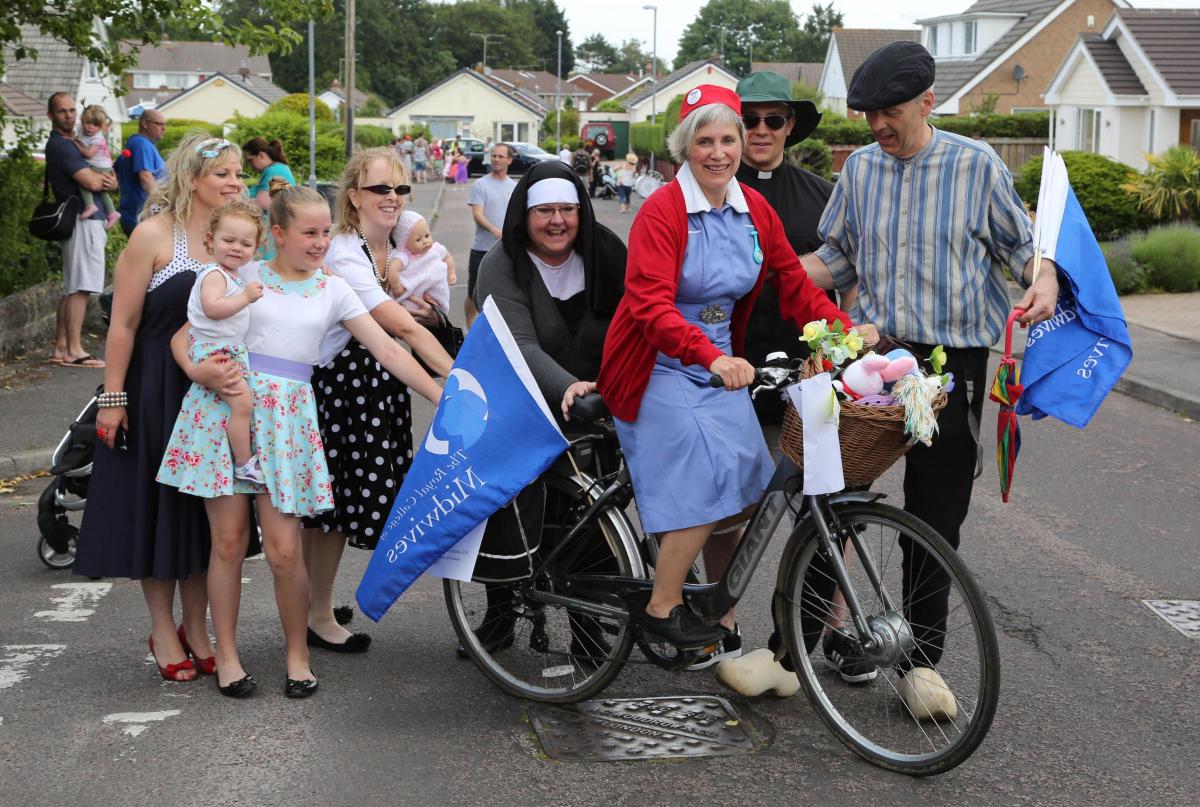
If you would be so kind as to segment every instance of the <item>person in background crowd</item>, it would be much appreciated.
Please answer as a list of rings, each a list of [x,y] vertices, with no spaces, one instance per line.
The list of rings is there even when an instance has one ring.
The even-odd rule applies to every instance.
[[[493,138],[489,136],[486,138],[483,149],[482,163],[483,165],[485,175],[491,172],[491,158],[494,146]]]
[[[624,160],[615,171],[616,188],[620,204],[620,211],[623,215],[630,210],[632,190],[636,180],[636,170],[639,159],[635,153],[631,152],[626,155]]]
[[[571,165],[586,187],[589,181],[592,161],[590,152],[587,150],[591,145],[590,141],[586,143],[580,143],[577,149],[573,152]]]
[[[189,383],[188,377],[171,356],[170,340],[187,322],[188,301],[199,270],[211,259],[203,244],[213,211],[228,201],[245,197],[238,146],[221,139],[198,135],[185,138],[170,156],[170,179],[156,191],[142,219],[116,263],[112,315],[106,343],[108,362],[96,425],[97,444],[73,574],[95,577],[122,577],[139,581],[152,622],[149,645],[162,679],[189,682],[200,672],[216,675],[216,658],[206,630],[206,572],[210,558],[210,534],[203,501],[154,482]],[[193,367],[194,378],[208,388],[232,395],[244,381],[237,363],[212,358]],[[178,587],[183,622],[177,629],[172,607]]]
[[[414,162],[413,155],[415,147],[411,135],[405,134],[398,145],[398,151],[408,176],[412,178],[414,169]]]
[[[166,129],[166,119],[162,112],[155,110],[145,110],[139,118],[137,132],[126,141],[120,157],[114,165],[120,189],[119,209],[122,230],[128,236],[137,224],[146,199],[154,191],[156,184],[166,178],[166,165],[156,145],[161,139]]]
[[[428,143],[422,135],[414,141],[413,157],[414,173],[415,181],[422,184],[427,183],[427,174],[430,156],[430,151]]]
[[[114,166],[109,146],[109,138],[111,119],[100,105],[89,105],[82,114],[81,133],[76,142],[92,169],[100,173],[114,174]],[[110,229],[120,218],[109,192],[103,191],[94,194],[84,186],[80,186],[79,192],[85,206],[79,217],[89,219],[99,207],[105,215],[105,230]]]
[[[510,197],[517,183],[506,174],[514,154],[513,148],[508,143],[499,143],[493,148],[491,173],[477,179],[471,190],[468,201],[475,224],[475,233],[469,257],[468,272],[468,290],[464,305],[467,327],[472,324],[479,312],[474,299],[480,264],[487,252],[501,238]]]
[[[78,219],[70,237],[63,242],[63,293],[57,306],[55,346],[50,361],[71,368],[104,368],[105,362],[87,353],[82,344],[82,330],[89,296],[103,291],[105,280],[105,251],[107,240],[104,215],[98,208],[91,217]],[[46,177],[56,199],[60,203],[70,197],[79,198],[79,188],[87,188],[94,193],[114,190],[118,185],[113,175],[94,171],[75,143],[77,109],[74,98],[68,92],[53,93],[48,102],[48,116],[53,127],[45,148]]]
[[[559,160],[566,165],[571,166],[572,164],[572,152],[564,143],[560,145],[558,153]]]
[[[598,147],[593,144],[589,147],[590,162],[590,166],[588,187],[590,198],[595,198],[597,187],[601,185],[602,181],[601,168],[601,153]]]
[[[769,482],[773,466],[747,391],[755,370],[741,355],[745,328],[763,282],[776,285],[783,313],[800,324],[817,319],[853,324],[809,279],[785,237],[779,218],[759,193],[741,186],[736,177],[745,140],[738,95],[726,88],[704,84],[689,91],[668,144],[673,158],[683,165],[673,181],[653,194],[641,207],[631,230],[625,294],[614,316],[605,346],[598,386],[612,415],[629,469],[643,529],[661,535],[653,592],[642,616],[644,632],[688,651],[721,643],[709,663],[741,654],[741,642],[732,611],[722,617],[720,626],[708,626],[682,603],[683,584],[690,566],[714,532],[739,533]],[[713,579],[723,575],[736,540],[730,540],[723,558],[711,553],[705,558]],[[708,386],[714,373],[724,380],[723,390]]]
[[[270,228],[269,213],[271,205],[271,182],[277,179],[292,187],[297,184],[285,154],[282,141],[276,139],[268,143],[263,137],[255,137],[244,143],[243,152],[251,169],[259,174],[259,179],[256,185],[249,189],[250,196],[263,211],[263,222],[266,235],[260,253],[261,260],[273,260],[275,253],[274,238]]]
[[[312,378],[324,446],[333,487],[334,509],[304,520],[304,555],[311,586],[308,641],[310,646],[341,653],[366,652],[372,638],[366,633],[352,634],[341,626],[352,616],[352,611],[336,615],[332,603],[336,575],[347,540],[353,546],[373,551],[389,514],[391,502],[413,459],[409,389],[345,329],[337,325],[321,345],[319,363]],[[397,246],[390,239],[410,190],[403,165],[393,149],[382,147],[356,152],[344,167],[336,201],[334,233],[324,260],[325,269],[348,282],[372,317],[387,333],[406,342],[435,374],[446,377],[453,360],[420,323],[436,324],[438,318],[426,301],[411,300],[419,310],[413,315],[390,298],[386,285],[388,259]]]

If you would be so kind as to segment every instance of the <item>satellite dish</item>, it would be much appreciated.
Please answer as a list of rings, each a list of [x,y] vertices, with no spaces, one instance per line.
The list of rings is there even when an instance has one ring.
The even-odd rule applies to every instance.
[[[1013,78],[1018,82],[1025,78],[1026,74],[1022,66],[1018,64],[1014,66],[1013,71]]]

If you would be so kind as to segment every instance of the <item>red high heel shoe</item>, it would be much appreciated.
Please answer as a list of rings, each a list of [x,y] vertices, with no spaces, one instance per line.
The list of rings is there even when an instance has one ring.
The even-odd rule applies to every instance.
[[[158,663],[154,648],[153,638],[151,636],[148,640],[148,645],[161,676],[165,680],[175,682],[187,682],[193,680],[198,676],[190,657],[181,662],[164,666]]]
[[[197,656],[192,650],[186,638],[184,626],[180,625],[177,632],[180,641],[185,654],[195,661],[195,665],[201,674],[210,675],[216,675],[216,660],[215,655],[202,659]]]

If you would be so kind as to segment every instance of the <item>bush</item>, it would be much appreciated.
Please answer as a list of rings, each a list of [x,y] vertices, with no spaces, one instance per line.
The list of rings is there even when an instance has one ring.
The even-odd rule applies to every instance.
[[[610,98],[601,101],[595,108],[595,111],[608,112],[623,112],[624,110],[622,103],[616,100]]]
[[[665,135],[669,136],[679,123],[684,96],[680,93],[670,101],[664,114]]]
[[[1002,138],[1049,138],[1049,112],[1041,113],[1022,113],[1009,115],[993,114],[984,114],[961,116],[944,116],[933,119],[933,125],[942,130],[977,139]]]
[[[1178,145],[1170,148],[1162,155],[1148,157],[1149,167],[1146,172],[1122,187],[1137,197],[1140,210],[1159,221],[1185,221],[1196,218],[1200,211],[1200,154],[1186,146]]]
[[[866,120],[851,120],[834,114],[824,114],[816,131],[810,137],[832,145],[867,145],[876,141]]]
[[[565,135],[573,133],[578,134],[581,130],[579,112],[573,107],[564,107],[561,116],[561,125],[557,125],[557,112],[552,110],[546,114],[541,130],[543,135],[554,135],[557,127]]]
[[[1101,243],[1101,248],[1104,255],[1116,290],[1119,295],[1139,293],[1148,290],[1146,272],[1134,259],[1132,241],[1126,237],[1117,241]]]
[[[354,138],[356,145],[366,148],[370,148],[390,145],[395,137],[390,129],[384,127],[371,125],[356,125],[354,129]]]
[[[647,121],[630,124],[630,149],[641,157],[647,157],[652,152],[658,160],[670,160],[666,144],[665,129],[663,125]]]
[[[183,138],[195,132],[202,131],[213,137],[220,137],[224,134],[222,125],[191,119],[176,119],[168,118],[166,127],[163,136],[157,144],[159,151],[165,156],[171,152]],[[126,142],[138,129],[138,121],[135,119],[122,124],[122,143]]]
[[[1145,271],[1146,278],[1150,286],[1169,292],[1191,292],[1200,289],[1200,229],[1185,225],[1172,225],[1155,228],[1132,243],[1132,256]]]
[[[309,148],[309,134],[307,118],[288,112],[273,112],[254,118],[236,117],[234,128],[227,137],[240,145],[255,136],[261,136],[269,142],[274,139],[282,140],[287,157],[301,165],[306,165]],[[345,163],[344,137],[340,125],[329,122],[324,124],[318,123],[318,132],[316,140],[316,166],[318,179],[333,180],[339,176]],[[358,131],[365,129],[387,130],[380,127],[356,127],[356,141],[359,137]],[[384,144],[390,142],[392,134],[388,132]]]
[[[36,142],[30,133],[25,133],[0,161],[0,187],[5,188],[5,203],[0,206],[0,296],[5,296],[30,287],[61,273],[61,252],[57,245],[29,237],[27,226],[34,208],[41,199],[44,173],[44,164],[32,158],[32,150]]]
[[[544,139],[540,146],[545,150],[552,153],[556,153],[565,145],[569,150],[573,151],[577,149],[581,143],[581,138],[571,135],[564,135],[562,139],[561,144],[553,138]]]
[[[398,136],[402,137],[406,135],[411,135],[414,140],[423,137],[428,141],[433,141],[433,136],[431,130],[427,124],[419,122],[409,124],[399,127]]]
[[[832,179],[833,162],[831,149],[825,142],[810,137],[795,145],[787,151],[787,160],[793,164],[806,169],[828,180]]]
[[[1148,224],[1147,217],[1139,211],[1135,197],[1122,190],[1122,186],[1134,180],[1138,174],[1131,167],[1094,153],[1073,151],[1062,152],[1074,192],[1098,240],[1111,239],[1144,228]],[[1019,195],[1030,206],[1036,205],[1041,178],[1042,156],[1030,160],[1022,166],[1015,184]]]
[[[307,120],[309,113],[309,95],[305,93],[292,93],[271,104],[265,114],[280,112],[289,112],[300,115]],[[319,121],[334,121],[334,113],[327,104],[318,98],[315,102],[315,118]]]

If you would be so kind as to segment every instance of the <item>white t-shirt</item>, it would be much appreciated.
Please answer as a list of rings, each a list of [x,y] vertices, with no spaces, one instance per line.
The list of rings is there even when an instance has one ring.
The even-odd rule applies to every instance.
[[[476,180],[471,188],[468,201],[469,206],[482,206],[484,215],[488,222],[502,230],[510,197],[517,182],[510,176],[500,180],[490,173]],[[477,225],[471,249],[475,251],[487,251],[499,240],[488,231]]]
[[[214,272],[221,276],[226,285],[223,297],[229,297],[244,293],[244,282],[239,278],[232,278],[216,263],[206,264],[198,273],[190,293],[187,310],[188,320],[192,327],[191,338],[194,342],[212,342],[233,347],[242,343],[250,325],[250,309],[253,305],[246,306],[232,316],[222,319],[213,319],[207,316],[204,311],[201,296],[202,285],[206,277]]]
[[[247,350],[310,365],[318,364],[323,343],[333,326],[367,313],[357,295],[343,279],[320,271],[305,281],[283,281],[263,262],[252,262],[239,271],[245,282],[259,281],[264,284],[264,296],[251,306],[250,326],[245,338]]]
[[[553,298],[561,300],[567,300],[585,289],[585,269],[583,259],[579,253],[572,251],[569,257],[561,264],[557,266],[550,265],[537,257],[532,253],[527,251],[528,256],[533,264],[538,270],[548,291]]]
[[[572,151],[564,146],[558,153],[559,160],[568,166],[572,165]]]
[[[329,273],[344,280],[357,295],[364,308],[369,312],[380,304],[392,300],[389,295],[380,285],[376,274],[363,248],[363,243],[357,234],[340,234],[332,237],[325,261]],[[321,347],[319,364],[324,365],[331,361],[345,348],[351,337],[348,331],[338,323],[330,330]]]

